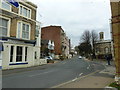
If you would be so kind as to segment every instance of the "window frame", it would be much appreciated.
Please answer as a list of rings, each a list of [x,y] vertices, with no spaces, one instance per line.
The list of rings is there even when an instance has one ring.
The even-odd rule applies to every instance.
[[[1,19],[5,19],[8,20],[7,27],[7,33],[6,37],[9,37],[10,35],[10,31],[11,19],[6,17],[0,16]]]
[[[27,60],[28,54],[28,46],[18,45],[10,44],[9,56],[10,55],[11,57],[11,46],[13,46],[14,50],[13,51],[13,55],[12,62],[10,62],[10,56],[9,59],[9,64],[20,63],[27,63],[29,61]],[[22,61],[17,61],[17,47],[22,47]],[[27,47],[27,55],[25,58],[25,53]],[[25,50],[24,48],[25,46]],[[26,58],[26,60],[24,59]]]
[[[26,18],[31,19],[31,11],[33,11],[29,8],[21,4],[19,4],[19,8],[18,13],[19,15]],[[27,9],[27,17],[23,15],[23,11],[24,9],[23,8]],[[28,16],[29,12],[30,10],[30,16]],[[21,11],[21,6],[22,8],[22,14]]]
[[[31,24],[28,23],[23,21],[18,21],[17,24],[17,33],[16,37],[19,38],[25,39],[26,40],[30,40],[31,32]],[[23,38],[22,33],[23,35],[23,24],[30,26],[29,27],[29,33],[28,38]],[[21,23],[20,29],[21,27],[20,34],[21,35],[18,34],[19,30],[18,31],[19,28],[18,23]],[[21,37],[18,37],[19,36]]]
[[[0,0],[0,8],[9,12],[13,11],[12,10],[12,6],[3,0]],[[2,7],[2,2],[4,2],[10,6],[10,10],[3,8]]]

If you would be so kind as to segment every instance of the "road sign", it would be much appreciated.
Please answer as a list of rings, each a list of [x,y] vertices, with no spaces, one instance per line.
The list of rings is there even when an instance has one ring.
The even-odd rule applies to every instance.
[[[19,7],[19,3],[15,0],[6,0],[7,2],[18,8]]]

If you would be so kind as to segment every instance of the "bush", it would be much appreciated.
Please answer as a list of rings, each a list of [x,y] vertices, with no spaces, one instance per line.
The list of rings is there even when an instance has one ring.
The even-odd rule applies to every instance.
[[[52,60],[47,60],[47,63],[54,63],[54,61]]]
[[[64,60],[64,57],[62,56],[58,57],[61,59],[59,60]]]
[[[120,90],[120,85],[119,85],[115,82],[112,83],[108,86],[113,87],[114,87],[118,89],[119,90]]]

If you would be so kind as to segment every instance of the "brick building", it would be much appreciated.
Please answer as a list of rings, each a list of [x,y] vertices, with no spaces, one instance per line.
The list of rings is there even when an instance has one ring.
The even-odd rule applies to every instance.
[[[50,40],[54,41],[54,43],[55,47],[54,45],[55,54],[56,56],[61,55],[66,56],[64,57],[68,57],[69,56],[70,42],[70,41],[66,35],[66,34],[62,28],[60,27],[62,26],[46,26],[48,27],[43,27],[41,31],[42,36],[42,40]]]
[[[111,9],[112,15],[111,26],[111,30],[113,42],[113,46],[114,52],[113,51],[114,55],[116,68],[116,76],[115,80],[118,81],[119,81],[119,85],[120,83],[120,0],[111,0]]]
[[[17,8],[12,5],[7,3],[7,2],[3,0],[1,1],[0,2],[0,41],[1,43],[2,41],[4,50],[2,51],[0,51],[0,54],[2,54],[2,69],[18,68],[23,67],[27,67],[37,65],[39,65],[40,61],[40,33],[41,31],[40,27],[40,23],[36,21],[36,14],[37,6],[34,4],[28,1],[27,2],[23,1],[19,2],[19,7]],[[38,32],[38,35],[35,33]]]

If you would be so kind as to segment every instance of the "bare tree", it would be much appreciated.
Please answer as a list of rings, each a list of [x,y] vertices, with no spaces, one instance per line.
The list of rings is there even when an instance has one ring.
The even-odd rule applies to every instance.
[[[91,35],[90,31],[86,30],[86,32],[85,30],[80,39],[80,41],[81,41],[78,47],[79,48],[80,54],[82,54],[83,56],[83,54],[87,57],[92,53],[91,40]]]
[[[91,39],[91,35],[90,31],[86,30],[83,34],[81,38],[82,42],[90,44]]]
[[[92,30],[91,33],[91,40],[92,52],[92,53],[95,58],[95,43],[98,39],[98,34],[94,31],[96,30]]]
[[[95,43],[98,39],[98,35],[93,29],[91,32],[87,30],[85,31],[84,32],[81,37],[80,39],[80,43],[78,47],[79,47],[80,53],[84,52],[88,57],[90,54],[90,57],[92,53],[94,57],[95,55]]]

